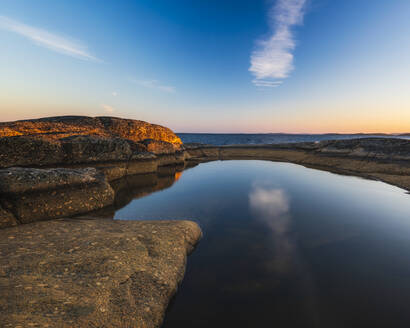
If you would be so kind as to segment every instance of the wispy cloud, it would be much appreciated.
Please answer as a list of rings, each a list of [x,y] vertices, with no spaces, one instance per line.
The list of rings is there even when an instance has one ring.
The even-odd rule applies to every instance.
[[[105,112],[109,113],[113,113],[115,110],[116,109],[111,106],[106,104],[101,104],[101,106],[105,111]]]
[[[27,38],[36,44],[47,48],[56,52],[71,56],[83,60],[87,60],[101,62],[101,60],[90,54],[87,47],[79,41],[75,41],[49,32],[49,31],[39,28],[27,25],[4,16],[0,16],[0,28],[18,34]]]
[[[251,55],[251,65],[249,70],[256,78],[252,81],[254,85],[262,87],[276,87],[282,83],[277,79],[283,79],[288,77],[293,68],[293,51],[296,45],[292,31],[292,27],[303,22],[304,11],[305,5],[307,0],[278,0],[269,13],[269,23],[272,31],[270,37],[264,40],[259,40],[256,48]]]
[[[158,80],[141,80],[131,79],[131,83],[132,82],[141,86],[148,88],[156,89],[164,92],[171,93],[175,93],[176,91],[175,87],[161,84]]]
[[[113,94],[111,95],[115,97],[118,96],[118,92],[114,91],[110,94]]]

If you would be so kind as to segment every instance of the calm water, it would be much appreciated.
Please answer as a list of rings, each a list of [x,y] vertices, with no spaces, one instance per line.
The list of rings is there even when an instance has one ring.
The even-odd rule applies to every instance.
[[[184,143],[200,143],[216,145],[243,144],[266,144],[304,142],[312,142],[326,140],[332,140],[349,139],[369,137],[386,137],[388,136],[372,135],[338,134],[208,134],[202,133],[204,134],[179,133],[178,135]],[[406,137],[402,136],[401,138],[410,139],[410,137]],[[387,137],[393,137],[392,135]]]
[[[174,175],[171,169],[156,176],[148,176],[143,182],[141,177],[127,183],[122,193],[126,200],[118,200],[118,206],[129,204],[115,212],[115,219],[163,219],[186,218],[198,221],[205,235],[196,250],[189,258],[185,279],[167,314],[164,327],[225,327],[321,327],[325,328],[368,327],[410,327],[410,195],[398,188],[379,182],[332,174],[291,164],[259,161],[228,161],[207,163]]]

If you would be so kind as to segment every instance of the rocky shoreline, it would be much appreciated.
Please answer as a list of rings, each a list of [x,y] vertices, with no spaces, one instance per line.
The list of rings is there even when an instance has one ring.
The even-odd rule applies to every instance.
[[[300,143],[263,145],[233,145],[220,147],[199,145],[185,145],[190,160],[204,161],[221,160],[241,160],[254,159],[287,162],[336,173],[359,176],[370,179],[379,180],[410,191],[410,140],[390,138],[362,138],[360,139],[342,140]]]
[[[0,123],[0,222],[1,258],[0,285],[2,292],[0,306],[2,322],[9,326],[52,326],[71,327],[99,326],[134,327],[159,327],[169,301],[183,277],[187,255],[199,240],[202,233],[196,223],[187,221],[131,221],[121,222],[105,219],[103,212],[95,220],[87,219],[87,214],[93,211],[114,211],[132,198],[143,196],[147,186],[153,191],[171,186],[180,170],[205,162],[219,160],[261,160],[289,162],[328,171],[384,181],[410,191],[410,140],[387,138],[374,138],[290,144],[213,146],[198,144],[185,144],[169,129],[144,122],[107,117],[94,118],[69,116],[7,123]],[[81,215],[75,219],[66,218]]]
[[[288,162],[328,171],[383,181],[410,191],[410,141],[401,139],[375,138],[367,138],[311,143],[261,145],[249,145],[213,146],[193,144],[181,145],[180,149],[171,151],[169,146],[161,144],[163,151],[149,152],[134,152],[130,158],[120,160],[126,157],[119,155],[117,161],[80,161],[81,157],[90,159],[89,152],[83,152],[83,157],[79,156],[76,163],[64,163],[31,167],[9,167],[0,169],[0,228],[47,219],[62,218],[82,214],[109,206],[114,203],[115,193],[112,188],[120,179],[129,176],[135,176],[134,181],[142,174],[152,174],[179,166],[181,171],[185,167],[203,162],[219,160],[244,160],[253,159]],[[98,158],[114,158],[119,149],[108,148],[108,150],[101,151]],[[157,141],[148,141],[152,145]],[[109,143],[110,139],[104,141]]]

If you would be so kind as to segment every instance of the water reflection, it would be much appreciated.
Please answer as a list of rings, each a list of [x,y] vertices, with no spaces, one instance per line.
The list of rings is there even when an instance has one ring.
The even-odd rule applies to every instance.
[[[122,178],[111,182],[111,187],[114,189],[115,197],[113,205],[107,207],[101,210],[94,211],[86,215],[89,217],[95,217],[114,218],[117,210],[125,207],[134,200],[147,196],[155,192],[170,188],[177,181],[181,178],[184,169],[188,169],[183,166],[166,166],[158,168],[157,172],[153,173],[128,176]]]
[[[208,163],[180,175],[178,171],[168,167],[157,175],[130,177],[118,184],[116,206],[128,205],[115,212],[115,219],[164,219],[185,218],[197,220],[205,234],[194,253],[190,256],[183,285],[165,319],[164,328],[203,327],[310,327],[315,328],[374,327],[409,327],[410,315],[407,309],[410,298],[410,242],[409,197],[402,190],[379,182],[337,175],[285,163],[273,163],[258,161],[232,161]]]
[[[271,235],[268,241],[265,241],[266,245],[271,245],[271,257],[266,259],[264,265],[264,269],[271,275],[270,279],[279,282],[272,291],[274,293],[281,289],[285,285],[289,292],[294,295],[297,300],[294,305],[299,304],[300,308],[300,315],[305,316],[305,323],[316,323],[318,317],[314,283],[313,282],[311,273],[300,255],[296,238],[292,235],[292,217],[290,211],[290,198],[283,189],[262,186],[254,183],[249,195],[249,205],[252,213],[255,219],[260,222],[270,231]],[[288,279],[293,276],[299,278],[289,285]],[[265,286],[270,284],[264,282]]]
[[[268,227],[272,233],[272,238],[274,253],[273,259],[269,264],[270,270],[277,272],[284,273],[288,272],[291,268],[295,255],[295,244],[290,235],[291,216],[289,213],[289,201],[283,189],[271,189],[258,186],[254,186],[249,194],[249,205],[256,219],[260,221]]]

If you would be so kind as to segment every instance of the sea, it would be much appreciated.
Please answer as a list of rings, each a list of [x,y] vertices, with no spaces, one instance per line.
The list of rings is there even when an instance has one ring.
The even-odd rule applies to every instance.
[[[222,146],[220,145],[243,144],[272,144],[287,143],[310,142],[314,142],[326,140],[340,140],[344,139],[367,138],[373,137],[384,138],[397,138],[410,139],[410,136],[388,135],[366,134],[286,134],[280,133],[258,134],[219,134],[197,133],[176,133],[184,143],[199,143]]]

